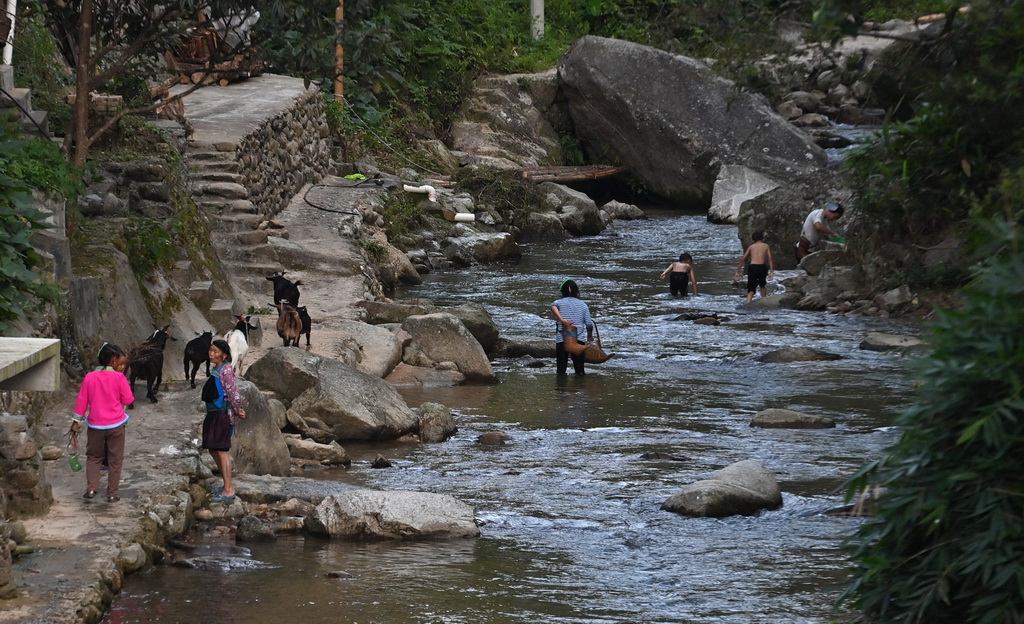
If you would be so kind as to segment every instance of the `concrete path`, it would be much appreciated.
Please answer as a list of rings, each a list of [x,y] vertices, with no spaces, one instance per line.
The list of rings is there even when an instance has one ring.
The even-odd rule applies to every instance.
[[[120,551],[141,532],[141,509],[182,486],[197,464],[196,437],[202,421],[198,389],[190,389],[186,381],[165,380],[156,405],[145,400],[145,388],[136,388],[137,401],[128,428],[120,502],[109,504],[102,495],[88,501],[81,497],[86,488],[84,472],[72,473],[67,458],[46,462],[46,477],[53,489],[54,503],[48,515],[24,521],[34,553],[17,558],[13,571],[21,597],[0,603],[0,624],[81,622],[79,607],[98,591],[98,578],[110,575]],[[314,324],[311,351],[330,356],[343,346],[331,336],[330,320],[357,318],[352,304],[366,296],[366,278],[362,271],[360,249],[337,233],[341,222],[354,217],[313,207],[303,200],[305,188],[277,218],[289,231],[289,239],[278,241],[303,268],[288,269],[289,278],[303,280],[302,304],[308,306]],[[223,87],[209,87],[192,94],[187,101],[187,114],[196,126],[196,140],[237,142],[244,134],[291,103],[301,82],[276,76],[267,76]],[[46,415],[40,442],[64,448],[77,387],[70,387]],[[316,189],[316,204],[345,212],[354,210],[355,201],[376,189]],[[265,337],[252,347],[245,363],[251,364],[268,348],[279,344],[274,327],[276,316],[267,315],[263,321]]]

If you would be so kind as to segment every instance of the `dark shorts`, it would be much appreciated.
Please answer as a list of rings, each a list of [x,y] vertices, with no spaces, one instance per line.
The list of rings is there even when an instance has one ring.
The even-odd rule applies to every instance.
[[[766,287],[769,270],[768,266],[763,264],[750,264],[748,267],[748,273],[747,292],[755,292],[758,287]]]
[[[208,411],[203,424],[202,433],[202,444],[201,448],[209,450],[220,451],[229,451],[231,446],[232,427],[230,422],[230,418],[227,410],[217,410],[213,411]]]
[[[689,282],[689,273],[683,272],[672,272],[669,276],[670,283],[669,283],[672,296],[686,296]]]

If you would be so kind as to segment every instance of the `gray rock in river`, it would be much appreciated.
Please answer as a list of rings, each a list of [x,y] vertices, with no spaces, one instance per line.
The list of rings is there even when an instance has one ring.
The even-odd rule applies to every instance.
[[[805,361],[830,361],[842,359],[842,356],[817,349],[802,347],[790,347],[771,351],[755,358],[757,361],[765,363],[787,363]]]
[[[435,313],[426,315],[407,317],[401,327],[412,336],[413,346],[435,363],[444,362],[454,362],[461,374],[471,381],[487,383],[497,383],[497,378],[481,345],[458,318],[448,313]]]
[[[478,537],[480,533],[475,521],[475,510],[469,505],[449,495],[422,492],[400,491],[353,490],[339,495],[329,497],[319,504],[314,512],[306,518],[306,529],[312,533],[328,535],[333,538],[396,540],[428,540]]]
[[[782,504],[782,495],[774,475],[758,461],[745,459],[716,472],[708,479],[689,484],[671,497],[662,505],[661,509],[693,517],[726,517],[736,515],[751,516],[762,510],[778,509]]]
[[[835,428],[836,422],[830,418],[808,414],[786,409],[770,408],[757,413],[751,421],[750,427],[773,428],[810,429]]]

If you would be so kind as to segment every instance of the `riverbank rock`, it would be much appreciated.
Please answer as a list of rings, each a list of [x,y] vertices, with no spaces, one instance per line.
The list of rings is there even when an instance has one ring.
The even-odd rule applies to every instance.
[[[493,354],[495,357],[510,358],[519,358],[525,356],[530,356],[536,358],[553,358],[557,355],[553,336],[551,340],[537,339],[501,338],[497,341]]]
[[[742,203],[778,187],[778,183],[770,178],[750,168],[739,165],[727,165],[722,167],[714,183],[711,204],[708,214],[708,220],[713,223],[728,224],[737,224]]]
[[[393,491],[355,490],[326,498],[306,520],[305,525],[309,532],[335,538],[359,540],[430,540],[477,537],[481,534],[475,522],[475,510],[467,504],[449,495],[407,491]]]
[[[827,155],[805,135],[772,110],[763,99],[741,90],[732,82],[718,76],[704,64],[693,59],[622,40],[586,36],[576,41],[559,61],[558,73],[577,132],[591,161],[622,163],[652,192],[686,206],[707,207],[711,202],[714,183],[723,165],[741,165],[781,183],[825,167]]]
[[[445,370],[437,368],[415,366],[402,362],[384,379],[393,386],[450,387],[464,385],[467,378],[457,370]]]
[[[667,500],[660,509],[694,517],[726,517],[736,515],[751,516],[763,510],[778,509],[782,504],[782,495],[774,475],[759,462],[752,460],[743,460],[714,473],[709,479],[696,482],[686,486]]]
[[[34,516],[46,513],[53,501],[52,488],[46,480],[46,476],[38,446],[25,416],[0,413],[0,474],[4,475],[4,479],[0,482],[0,517],[8,518],[13,517]],[[85,436],[81,437],[84,445]],[[84,465],[84,448],[82,452]]]
[[[387,328],[360,322],[338,319],[332,319],[323,326],[339,333],[335,341],[349,343],[355,346],[355,358],[354,367],[369,375],[382,378],[386,377],[401,360],[402,346],[397,337]]]
[[[338,441],[353,440],[393,439],[411,432],[416,428],[416,416],[393,387],[383,380],[366,374],[337,360],[313,355],[294,348],[275,347],[249,368],[247,375],[253,382],[276,393],[288,407],[307,419],[314,418],[324,423]]]
[[[420,417],[419,437],[422,442],[429,443],[436,443],[445,441],[457,432],[457,427],[451,411],[445,406],[438,403],[428,402],[421,405],[419,409]]]
[[[237,385],[245,406],[247,417],[237,421],[231,447],[231,452],[234,459],[235,470],[241,473],[268,474],[280,476],[287,475],[290,467],[288,446],[280,429],[275,423],[271,410],[263,394],[255,384],[239,378]]]
[[[435,313],[426,315],[407,317],[401,327],[412,336],[412,343],[407,349],[414,348],[435,363],[453,362],[457,368],[468,380],[485,383],[497,383],[497,378],[481,345],[458,318],[448,313]],[[407,357],[402,358],[408,362]]]
[[[834,420],[830,418],[808,414],[786,409],[770,408],[757,413],[751,421],[750,427],[773,428],[810,429],[834,428],[836,424]]]
[[[928,348],[928,343],[921,339],[913,336],[890,334],[879,332],[870,332],[858,347],[863,350],[882,352],[897,349],[905,349]]]
[[[458,267],[467,267],[477,264],[484,264],[503,261],[518,260],[522,255],[521,251],[512,235],[505,232],[495,233],[468,233],[462,236],[452,237],[444,239],[441,250],[445,258]]]
[[[791,347],[771,351],[755,358],[757,361],[765,363],[786,363],[806,361],[832,361],[842,359],[842,356],[816,349],[804,347]]]
[[[395,323],[400,324],[410,316],[422,315],[439,312],[449,313],[459,319],[487,352],[492,351],[499,339],[499,330],[491,315],[483,305],[478,303],[466,303],[455,306],[436,306],[428,302],[422,303],[413,303],[370,301],[362,301],[356,304],[366,312],[366,322],[374,325]]]
[[[285,440],[291,457],[315,461],[325,465],[351,465],[351,460],[344,448],[334,441],[324,444],[294,436],[286,436]]]

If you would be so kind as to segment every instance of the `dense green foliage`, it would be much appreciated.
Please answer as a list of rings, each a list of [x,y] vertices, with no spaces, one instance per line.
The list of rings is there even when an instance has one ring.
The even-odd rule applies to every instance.
[[[927,55],[945,77],[915,101],[916,114],[910,122],[889,127],[881,136],[881,140],[861,150],[848,160],[859,192],[858,209],[883,224],[890,234],[921,240],[967,218],[972,212],[991,215],[1002,210],[986,198],[1008,171],[1014,171],[1024,163],[1024,129],[1018,116],[1024,108],[1024,59],[1006,52],[1024,47],[1024,3],[995,1],[978,3],[948,33],[930,45]]]
[[[1024,377],[1024,210],[1024,134],[1020,120],[1024,57],[1006,52],[1024,50],[1024,6],[1011,0],[978,1],[931,49],[947,76],[921,97],[912,121],[889,128],[879,146],[863,151],[853,162],[855,188],[862,198],[857,207],[896,233],[918,237],[957,225],[970,235],[977,264],[969,272],[973,281],[962,291],[959,311],[939,311],[931,332],[935,353],[919,365],[917,397],[897,421],[904,433],[890,455],[864,468],[852,483],[851,494],[869,485],[883,486],[876,518],[861,526],[849,543],[856,571],[845,598],[876,622],[1024,622]]]
[[[23,316],[29,307],[37,298],[52,299],[56,294],[53,286],[42,282],[37,271],[41,264],[41,258],[29,242],[35,232],[49,227],[45,222],[46,215],[34,208],[32,194],[33,183],[37,188],[51,190],[49,172],[39,167],[39,154],[46,151],[38,149],[37,142],[14,141],[14,131],[0,124],[0,331],[7,330],[10,322]]]

